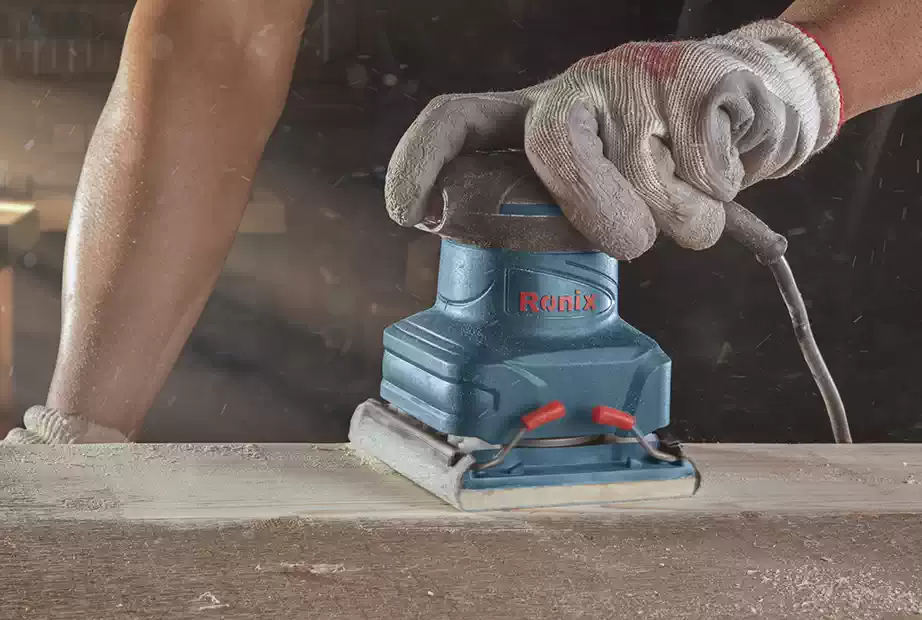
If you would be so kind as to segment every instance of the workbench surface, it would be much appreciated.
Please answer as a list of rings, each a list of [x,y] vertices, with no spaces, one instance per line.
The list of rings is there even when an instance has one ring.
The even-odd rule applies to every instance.
[[[693,499],[476,515],[457,513],[398,476],[359,459],[342,445],[141,445],[0,448],[0,618],[396,618],[742,618],[908,618],[922,615],[922,455],[919,444],[857,445],[691,445],[687,449],[705,476],[701,491]]]

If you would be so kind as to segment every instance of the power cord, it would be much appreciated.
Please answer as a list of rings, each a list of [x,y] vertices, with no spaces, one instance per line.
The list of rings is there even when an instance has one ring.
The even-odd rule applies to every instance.
[[[760,263],[770,268],[789,312],[797,341],[825,404],[834,438],[836,443],[852,443],[846,411],[837,387],[819,349],[812,331],[806,307],[790,266],[784,256],[787,246],[787,240],[738,203],[725,203],[726,219],[726,232],[754,254]]]

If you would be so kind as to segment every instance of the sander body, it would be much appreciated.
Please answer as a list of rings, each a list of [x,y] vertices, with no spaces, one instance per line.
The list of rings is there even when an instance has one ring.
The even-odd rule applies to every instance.
[[[606,502],[691,495],[699,486],[698,472],[666,430],[670,420],[671,361],[654,340],[628,324],[618,313],[618,260],[591,248],[551,199],[521,153],[461,156],[447,166],[432,197],[431,216],[418,227],[442,237],[436,302],[434,306],[386,328],[380,397],[360,404],[351,423],[350,440],[354,448],[376,458],[459,509],[478,510]]]
[[[701,474],[666,429],[670,420],[671,361],[655,341],[625,322],[618,314],[618,261],[592,248],[555,205],[521,151],[459,156],[446,166],[430,199],[429,216],[417,227],[442,238],[436,305],[385,329],[381,398],[362,402],[351,419],[349,437],[353,450],[377,459],[458,509],[472,511],[668,498],[692,495],[700,488]],[[852,443],[845,407],[812,333],[806,307],[786,258],[787,240],[738,203],[725,202],[726,232],[771,270],[789,314],[798,344],[823,400],[836,443]]]

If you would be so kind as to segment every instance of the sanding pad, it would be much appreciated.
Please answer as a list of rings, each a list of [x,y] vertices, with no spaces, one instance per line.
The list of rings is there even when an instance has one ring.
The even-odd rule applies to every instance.
[[[374,458],[461,511],[485,511],[587,504],[604,504],[629,501],[683,497],[694,495],[699,485],[697,474],[675,479],[610,482],[606,483],[533,486],[519,486],[496,489],[472,489],[464,487],[464,475],[475,461],[473,456],[462,452],[416,421],[375,399],[369,399],[357,407],[351,421],[349,435],[351,446],[360,456]]]

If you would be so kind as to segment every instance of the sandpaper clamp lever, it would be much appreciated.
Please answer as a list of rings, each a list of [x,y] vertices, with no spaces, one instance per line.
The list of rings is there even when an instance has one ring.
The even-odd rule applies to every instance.
[[[567,414],[564,404],[559,401],[553,401],[526,414],[521,417],[521,425],[516,434],[510,442],[502,446],[491,460],[471,465],[471,469],[475,471],[482,471],[496,466],[503,462],[510,452],[521,443],[527,433],[553,421],[563,418]]]
[[[621,430],[631,432],[645,452],[654,460],[666,462],[677,462],[683,460],[683,456],[666,453],[653,447],[642,432],[637,427],[635,419],[631,414],[612,407],[600,406],[593,407],[592,414],[593,422],[600,425],[613,426]]]

